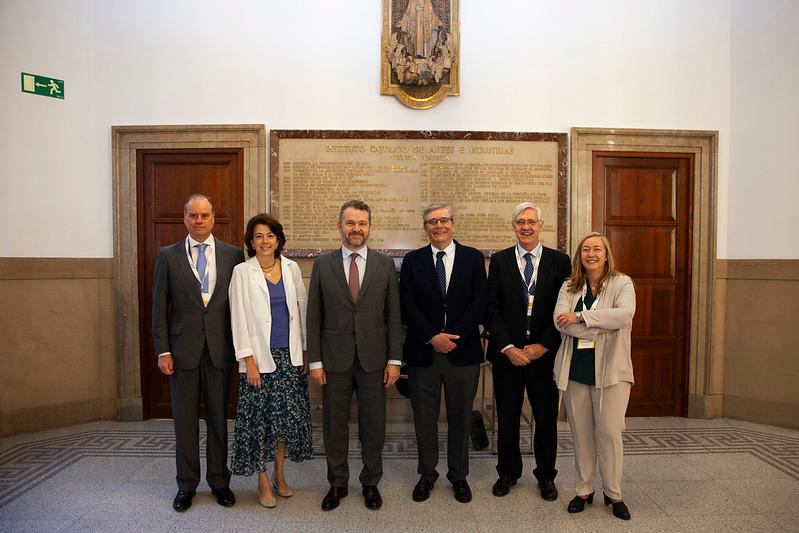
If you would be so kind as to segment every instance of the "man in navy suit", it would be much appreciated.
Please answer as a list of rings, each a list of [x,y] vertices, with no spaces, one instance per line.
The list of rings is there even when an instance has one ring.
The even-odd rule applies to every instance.
[[[210,197],[194,193],[184,203],[184,223],[189,233],[186,238],[160,249],[156,261],[153,285],[152,331],[159,368],[169,379],[176,443],[176,462],[178,491],[172,506],[179,513],[189,508],[200,480],[199,439],[199,414],[201,397],[204,405],[207,430],[207,466],[206,479],[220,505],[228,507],[235,503],[235,497],[229,487],[230,472],[227,466],[227,433],[226,412],[234,358],[228,298],[228,288],[233,268],[244,260],[242,250],[214,238],[212,231],[214,224],[214,204]]]
[[[554,360],[561,338],[553,323],[553,313],[561,285],[570,274],[571,268],[568,256],[562,252],[542,246],[540,239],[543,223],[542,211],[534,204],[526,202],[516,206],[511,219],[518,244],[492,255],[489,268],[489,338],[488,357],[491,362],[498,420],[498,479],[492,488],[494,496],[505,496],[523,473],[519,442],[521,410],[526,389],[535,422],[534,451],[536,466],[534,472],[542,498],[548,501],[556,501],[558,494],[555,484],[557,436],[558,393],[553,376]]]
[[[479,326],[484,323],[487,304],[487,286],[484,255],[479,251],[454,241],[454,220],[450,208],[444,204],[430,204],[422,214],[423,226],[431,245],[409,252],[403,260],[400,278],[400,288],[402,315],[407,331],[403,347],[403,357],[408,365],[409,392],[412,404],[418,448],[418,471],[420,478],[412,493],[413,500],[419,502],[426,500],[438,476],[436,469],[438,461],[438,424],[442,383],[444,387],[448,427],[447,461],[448,465],[447,478],[453,485],[455,499],[463,504],[471,501],[472,495],[466,479],[469,471],[468,451],[473,399],[476,392],[483,352]]]

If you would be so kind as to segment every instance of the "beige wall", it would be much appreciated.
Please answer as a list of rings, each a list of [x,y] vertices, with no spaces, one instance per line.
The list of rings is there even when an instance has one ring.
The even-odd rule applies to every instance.
[[[15,258],[0,258],[0,336],[3,340],[3,348],[0,352],[0,436],[27,432],[114,417],[116,392],[116,357],[113,340],[111,259]]]
[[[117,410],[117,388],[118,356],[115,352],[113,293],[110,259],[54,259],[0,258],[0,337],[4,342],[0,354],[0,437],[102,419],[115,419]],[[726,339],[720,339],[726,347],[724,359],[724,415],[757,422],[799,428],[799,359],[794,342],[799,326],[799,260],[719,260],[719,283],[726,285],[726,301],[720,305],[726,311]],[[388,421],[410,421],[410,402],[392,390],[389,396]],[[311,392],[315,420],[320,414],[321,392],[312,385]],[[300,260],[307,285],[312,261]],[[479,390],[476,406],[481,405]]]
[[[726,344],[724,402],[724,416],[769,424],[799,428],[799,348],[796,343],[799,330],[799,260],[726,260]]]

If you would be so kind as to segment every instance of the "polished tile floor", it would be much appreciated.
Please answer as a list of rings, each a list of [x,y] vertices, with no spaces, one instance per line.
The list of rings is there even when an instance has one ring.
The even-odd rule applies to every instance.
[[[456,531],[460,533],[504,531],[585,531],[700,532],[799,531],[799,431],[723,419],[631,418],[625,436],[624,496],[633,516],[628,523],[614,518],[597,500],[579,515],[569,515],[564,508],[573,494],[574,467],[568,425],[560,424],[558,479],[559,499],[555,502],[541,501],[531,475],[532,456],[525,457],[526,477],[503,499],[491,495],[496,457],[488,450],[473,452],[469,481],[475,498],[468,504],[457,503],[443,474],[428,501],[415,504],[409,495],[417,478],[412,428],[404,424],[388,427],[383,480],[380,485],[385,505],[377,512],[366,510],[356,482],[360,464],[355,443],[352,448],[350,495],[333,512],[321,512],[319,503],[327,488],[324,456],[299,464],[288,464],[288,477],[296,495],[287,499],[279,498],[276,510],[258,506],[254,478],[233,477],[232,486],[239,502],[231,509],[220,508],[203,484],[190,510],[180,514],[171,509],[175,490],[171,422],[155,420],[134,423],[100,422],[0,440],[0,532],[34,531],[279,531]],[[315,449],[322,450],[319,432],[315,430]],[[523,436],[525,449],[530,452],[528,432]]]

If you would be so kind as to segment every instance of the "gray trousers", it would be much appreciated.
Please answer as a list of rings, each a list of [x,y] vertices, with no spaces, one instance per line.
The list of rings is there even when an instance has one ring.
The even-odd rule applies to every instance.
[[[206,450],[207,471],[205,480],[212,489],[228,488],[231,474],[227,464],[227,406],[233,366],[225,369],[215,369],[205,346],[198,368],[182,370],[177,368],[169,378],[176,443],[176,454],[177,484],[179,489],[189,492],[195,491],[200,481],[199,428],[200,400],[204,404],[207,433]]]
[[[348,455],[350,407],[353,391],[356,395],[358,408],[358,429],[363,465],[359,478],[362,485],[377,485],[382,477],[382,451],[385,438],[386,406],[386,390],[383,383],[384,371],[366,372],[356,358],[352,368],[344,372],[326,372],[327,383],[323,388],[323,433],[327,463],[327,476],[331,487],[346,487],[349,479]]]
[[[438,422],[440,407],[442,383],[444,388],[448,427],[447,450],[447,460],[448,466],[447,479],[451,482],[465,480],[469,472],[469,460],[468,453],[471,428],[471,415],[479,378],[480,365],[456,366],[451,364],[445,355],[434,352],[432,364],[428,367],[408,365],[408,378],[409,390],[413,411],[418,453],[418,472],[423,479],[434,482],[438,476],[437,469],[439,452],[438,443]]]

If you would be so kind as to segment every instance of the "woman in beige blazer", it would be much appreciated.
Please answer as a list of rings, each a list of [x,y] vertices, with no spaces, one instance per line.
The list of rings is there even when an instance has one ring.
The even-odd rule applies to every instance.
[[[568,504],[568,513],[583,512],[586,502],[592,503],[598,451],[600,474],[602,478],[605,505],[611,505],[614,516],[626,520],[630,519],[629,510],[623,501],[621,491],[623,452],[622,434],[631,387],[634,381],[631,357],[631,334],[635,305],[634,285],[629,277],[615,270],[613,258],[607,238],[599,233],[592,233],[581,239],[573,258],[572,275],[562,285],[554,313],[556,326],[563,336],[554,364],[554,376],[557,387],[561,389],[574,443],[577,478],[576,497]]]
[[[305,321],[307,297],[299,266],[293,261],[280,255],[286,241],[282,225],[269,214],[258,214],[248,222],[244,239],[250,259],[233,269],[229,292],[233,341],[240,374],[238,402],[231,469],[234,474],[247,476],[258,473],[258,499],[264,507],[275,507],[276,503],[266,470],[268,462],[274,461],[273,485],[280,496],[288,497],[293,494],[284,477],[284,457],[296,462],[313,457],[308,393]]]

